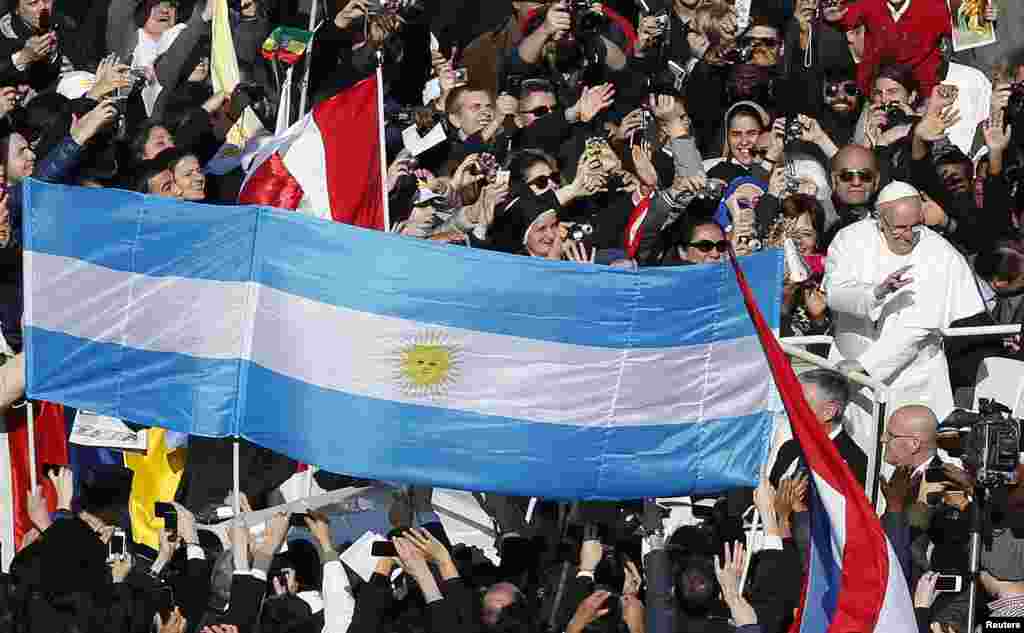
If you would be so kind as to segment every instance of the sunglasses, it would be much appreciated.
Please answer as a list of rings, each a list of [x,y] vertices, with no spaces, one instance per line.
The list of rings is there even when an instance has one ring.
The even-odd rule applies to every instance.
[[[876,175],[873,171],[869,170],[845,169],[839,172],[838,176],[841,182],[846,183],[851,183],[856,179],[865,183],[870,183],[875,181]]]
[[[540,189],[546,188],[551,183],[557,184],[559,180],[559,176],[558,172],[552,172],[551,174],[538,176],[527,182],[528,185]]]
[[[825,93],[828,98],[836,98],[841,92],[848,97],[859,97],[862,93],[854,81],[846,81],[845,82],[830,84],[826,85]]]
[[[702,241],[692,242],[686,245],[695,248],[704,253],[707,253],[713,250],[717,249],[719,253],[725,253],[729,248],[730,243],[726,240],[719,241],[701,240]]]
[[[539,118],[547,115],[553,112],[553,108],[549,106],[539,106],[531,110],[520,111],[521,114],[529,114]]]

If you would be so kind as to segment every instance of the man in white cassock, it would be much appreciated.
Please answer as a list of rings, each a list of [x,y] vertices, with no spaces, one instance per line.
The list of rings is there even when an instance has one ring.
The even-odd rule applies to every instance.
[[[876,204],[877,213],[840,231],[828,249],[824,287],[834,323],[834,341],[829,355],[841,371],[861,371],[891,387],[888,412],[907,404],[927,405],[941,421],[953,410],[953,401],[941,330],[956,320],[983,312],[984,306],[974,274],[964,257],[944,238],[925,226],[923,196],[909,184],[894,181],[880,192]],[[848,433],[871,458],[875,451],[875,429],[870,394],[862,393],[847,410]]]

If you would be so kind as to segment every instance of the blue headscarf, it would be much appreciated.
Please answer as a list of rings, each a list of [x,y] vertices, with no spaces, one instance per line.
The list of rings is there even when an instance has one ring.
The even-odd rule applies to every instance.
[[[768,186],[761,180],[751,176],[742,176],[734,179],[730,182],[724,193],[714,216],[714,221],[721,226],[724,232],[728,232],[732,227],[732,216],[726,202],[736,191],[741,185],[750,184],[756,186],[766,192]]]

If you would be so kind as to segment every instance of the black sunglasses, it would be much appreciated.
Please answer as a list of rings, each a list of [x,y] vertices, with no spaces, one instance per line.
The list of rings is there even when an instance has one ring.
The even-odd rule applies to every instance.
[[[687,244],[687,246],[695,248],[704,253],[708,253],[714,249],[717,249],[719,253],[725,253],[729,248],[729,242],[726,240],[718,241],[702,240]]]
[[[836,98],[842,91],[846,97],[858,97],[862,94],[856,83],[852,81],[844,81],[846,82],[828,84],[825,89],[825,93],[828,98]]]
[[[553,173],[538,176],[527,182],[528,185],[540,189],[546,188],[550,183],[548,182],[557,184],[559,180],[559,176],[558,172],[551,172]]]
[[[549,106],[539,106],[531,110],[520,111],[521,114],[531,114],[539,118],[547,115],[553,112],[553,108]]]
[[[875,181],[876,175],[873,171],[869,170],[849,169],[839,171],[838,176],[841,182],[846,183],[850,183],[854,181],[854,179],[858,179],[862,182],[869,183]]]

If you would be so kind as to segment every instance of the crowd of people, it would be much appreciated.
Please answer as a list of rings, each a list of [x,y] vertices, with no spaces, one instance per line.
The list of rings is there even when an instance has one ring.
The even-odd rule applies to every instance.
[[[951,15],[947,0],[701,0],[587,1],[327,0],[308,51],[309,80],[282,83],[283,68],[260,49],[276,26],[307,27],[309,7],[285,0],[232,0],[228,12],[241,81],[232,92],[215,92],[210,78],[215,0],[12,0],[0,20],[0,329],[6,356],[21,354],[23,179],[122,189],[193,202],[236,205],[250,148],[224,151],[243,112],[250,109],[270,135],[279,116],[295,121],[300,90],[315,104],[384,69],[389,230],[407,239],[592,265],[625,267],[717,265],[764,248],[786,249],[781,334],[833,336],[828,355],[839,371],[815,370],[801,375],[807,403],[862,486],[875,448],[871,403],[845,376],[858,371],[893,388],[884,437],[884,526],[913,595],[919,631],[966,631],[967,582],[951,592],[936,585],[939,574],[966,575],[969,550],[966,526],[977,483],[962,462],[938,446],[936,430],[987,355],[1024,359],[1021,336],[949,344],[940,331],[952,326],[1024,323],[1024,47],[1013,41],[1024,24],[1022,4],[990,1],[966,20]],[[350,543],[331,542],[331,515],[275,516],[258,535],[238,524],[222,542],[196,526],[215,522],[231,483],[228,443],[191,437],[184,478],[157,550],[132,542],[124,481],[114,486],[94,473],[55,469],[41,483],[56,489],[58,511],[49,513],[41,489],[27,501],[33,528],[0,581],[0,632],[158,632],[574,632],[786,631],[799,607],[809,536],[807,468],[797,443],[783,432],[760,486],[694,502],[692,517],[682,522],[654,501],[563,504],[492,495],[478,497],[498,533],[496,561],[449,539],[430,503],[430,489],[400,488],[383,532],[391,546],[365,578],[338,558]],[[1017,522],[1024,489],[993,496],[994,538],[981,557],[982,611],[995,616],[1024,616],[1024,545]],[[295,471],[289,459],[245,444],[246,507],[275,506],[274,488]],[[743,512],[752,504],[765,524],[763,545],[746,553]],[[992,29],[997,43],[955,51],[956,28]],[[369,483],[322,472],[336,488]]]

